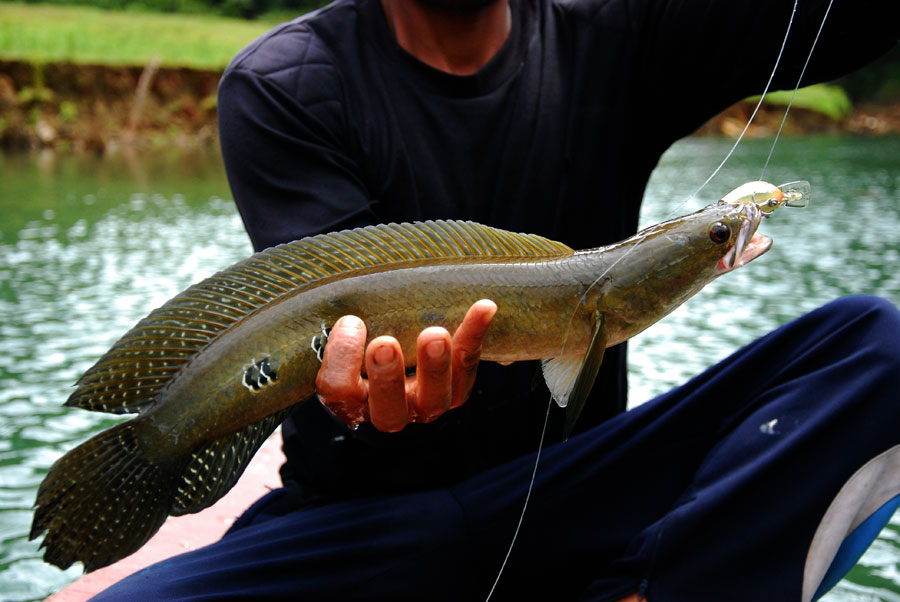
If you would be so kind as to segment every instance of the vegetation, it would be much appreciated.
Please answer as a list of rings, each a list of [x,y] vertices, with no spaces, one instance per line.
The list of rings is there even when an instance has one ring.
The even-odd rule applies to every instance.
[[[190,144],[214,140],[216,129],[216,88],[220,73],[238,51],[273,26],[321,4],[326,0],[55,0],[69,5],[0,0],[0,148],[70,147],[100,150],[118,145],[153,140]],[[800,90],[793,101],[794,108],[812,111],[793,111],[789,126],[798,131],[822,131],[837,127],[851,132],[878,134],[900,131],[900,46],[872,66],[836,82],[841,87],[826,85]],[[771,93],[757,120],[758,135],[767,135],[777,128],[783,112],[777,105],[787,103],[792,93]],[[748,103],[738,103],[713,123],[706,133],[731,135],[736,123],[742,128],[749,114]],[[267,11],[254,20],[226,17],[221,14],[257,14]],[[867,103],[882,103],[882,107],[859,110]],[[98,6],[121,8],[125,10],[104,10]],[[849,116],[851,99],[857,109]],[[235,6],[251,7],[237,12]],[[83,2],[95,6],[74,6]]]
[[[74,5],[89,6],[109,10],[194,14],[216,14],[224,16],[247,18],[256,18],[267,13],[294,14],[301,14],[325,4],[326,0],[50,0],[49,3],[59,5]],[[33,4],[43,3],[45,0],[26,0]]]
[[[96,8],[49,5],[29,5],[14,3],[0,3],[0,58],[20,60],[32,63],[67,62],[86,64],[125,65],[146,65],[155,54],[163,66],[181,66],[209,69],[222,69],[237,51],[270,28],[273,24],[205,15],[142,14],[138,17],[129,12],[105,11]]]
[[[794,108],[808,109],[825,115],[833,120],[837,121],[846,117],[852,112],[852,104],[848,96],[842,88],[838,86],[825,84],[816,84],[797,90],[796,95],[793,90],[786,90],[774,91],[767,94],[765,99],[767,103],[774,105],[790,105]],[[759,97],[753,97],[750,101],[757,102]]]

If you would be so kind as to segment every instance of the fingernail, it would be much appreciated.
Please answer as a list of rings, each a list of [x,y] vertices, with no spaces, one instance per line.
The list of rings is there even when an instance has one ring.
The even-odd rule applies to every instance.
[[[445,352],[446,346],[445,341],[441,340],[436,340],[428,343],[425,347],[426,354],[433,359],[437,359],[441,357]]]
[[[374,360],[376,365],[380,365],[382,366],[390,364],[394,360],[395,356],[393,347],[389,345],[382,345],[375,350],[374,355]]]
[[[499,308],[495,304],[491,311],[484,312],[483,321],[485,325],[490,324],[490,323],[497,312]]]
[[[362,325],[362,320],[356,316],[348,315],[340,318],[336,324],[343,328],[352,328],[359,329]]]

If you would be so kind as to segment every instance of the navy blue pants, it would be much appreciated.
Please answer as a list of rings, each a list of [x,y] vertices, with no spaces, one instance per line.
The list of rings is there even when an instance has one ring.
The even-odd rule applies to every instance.
[[[900,435],[900,314],[893,303],[863,295],[835,301],[767,335],[678,388],[566,442],[545,448],[520,534],[492,600],[614,600],[639,590],[652,602],[811,600],[823,580],[821,567],[800,597],[812,540],[827,554],[812,554],[812,565],[830,567],[834,549],[819,540],[847,539],[872,512],[839,522],[865,505],[892,510],[900,498],[900,470],[894,468]],[[220,542],[149,567],[100,594],[95,600],[216,600],[228,598],[286,598],[304,600],[485,600],[512,539],[534,464],[531,454],[446,489],[397,496],[352,500],[304,510],[293,509],[284,490],[275,490],[252,507]],[[868,462],[875,477],[849,493],[845,483]],[[862,551],[891,512],[880,512],[878,523],[855,553]],[[820,527],[827,510],[837,530]]]

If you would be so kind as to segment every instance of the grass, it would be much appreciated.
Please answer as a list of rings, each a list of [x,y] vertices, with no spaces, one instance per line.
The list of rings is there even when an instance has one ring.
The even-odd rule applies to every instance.
[[[812,110],[826,115],[833,120],[837,121],[849,115],[852,111],[852,103],[843,89],[838,86],[826,84],[815,84],[798,90],[793,100],[793,107]],[[770,92],[766,97],[766,102],[778,105],[788,105],[794,92],[790,90]]]
[[[0,58],[20,60],[34,63],[59,62],[117,65],[144,65],[157,53],[163,66],[222,69],[240,49],[273,26],[273,21],[249,21],[206,15],[185,15],[106,11],[83,6],[29,5],[18,3],[0,2]]]
[[[257,22],[207,15],[166,14],[122,11],[106,11],[90,7],[0,2],[0,58],[21,60],[33,63],[66,62],[86,64],[145,65],[157,52],[164,66],[222,69],[241,48],[279,22],[291,18],[289,14],[270,15]],[[811,109],[838,120],[851,111],[851,104],[843,90],[837,86],[818,85],[798,90],[793,106]],[[792,93],[788,92],[771,92],[766,99],[769,104],[787,104]]]
[[[791,105],[794,109],[798,108],[807,109],[825,115],[834,121],[838,121],[848,116],[852,111],[852,103],[845,91],[841,87],[830,84],[814,84],[797,90],[795,95],[794,90],[782,90],[769,92],[765,98],[765,103],[771,105],[787,106],[793,100]],[[753,104],[758,102],[760,96],[755,96],[745,99]]]

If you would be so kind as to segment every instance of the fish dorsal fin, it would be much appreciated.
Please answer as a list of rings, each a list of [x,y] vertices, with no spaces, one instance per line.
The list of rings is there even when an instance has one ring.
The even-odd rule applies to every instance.
[[[233,487],[258,449],[290,412],[290,407],[268,416],[257,422],[244,427],[195,450],[178,483],[172,506],[169,513],[174,516],[197,512],[213,504]]]
[[[302,291],[327,278],[422,261],[473,257],[496,261],[538,260],[570,255],[575,252],[566,245],[535,235],[513,233],[465,221],[430,221],[417,223],[379,225],[310,237],[264,250],[188,288],[151,313],[128,332],[82,376],[66,405],[114,413],[138,412],[155,401],[157,394],[197,353],[218,336],[270,302]]]

